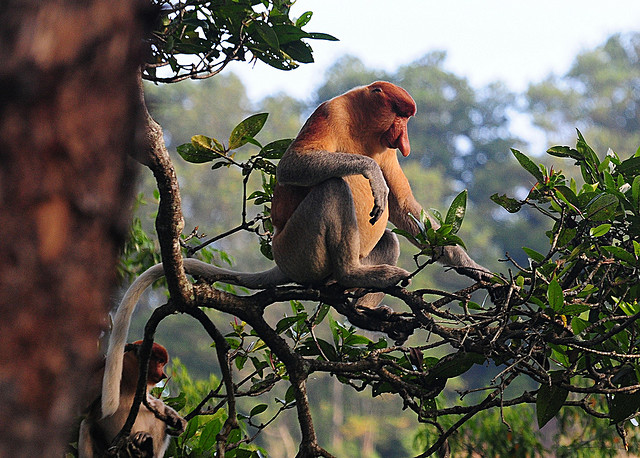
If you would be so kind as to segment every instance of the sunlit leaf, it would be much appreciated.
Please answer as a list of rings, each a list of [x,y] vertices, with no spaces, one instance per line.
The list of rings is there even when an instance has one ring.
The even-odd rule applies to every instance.
[[[451,225],[452,228],[451,232],[454,234],[458,232],[463,221],[466,209],[467,199],[467,192],[468,191],[464,190],[455,197],[450,206],[445,219],[445,224]]]
[[[229,149],[236,149],[242,146],[248,142],[248,139],[254,137],[263,127],[268,117],[268,113],[259,113],[249,117],[240,122],[233,130],[229,139]]]
[[[544,177],[538,166],[525,155],[519,151],[511,148],[513,154],[524,169],[534,176],[538,182],[542,182],[544,179]]]
[[[311,19],[313,13],[312,11],[308,11],[304,13],[296,20],[295,26],[300,28],[305,26]]]
[[[220,156],[210,151],[205,150],[201,149],[197,149],[192,143],[188,143],[177,146],[177,150],[178,154],[186,161],[192,163],[202,163],[209,162],[219,157]]]
[[[636,260],[635,256],[624,249],[620,247],[614,246],[603,246],[602,249],[606,252],[618,259],[626,262],[631,265],[635,265],[637,260]]]
[[[590,229],[590,235],[593,237],[599,237],[604,235],[608,233],[611,227],[611,224],[606,223]]]

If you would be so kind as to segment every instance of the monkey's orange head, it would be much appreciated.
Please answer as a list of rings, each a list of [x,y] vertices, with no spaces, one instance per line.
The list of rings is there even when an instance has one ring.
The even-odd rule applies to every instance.
[[[168,363],[169,356],[166,348],[159,344],[153,343],[149,360],[147,380],[149,384],[156,384],[167,377],[164,371],[164,366]],[[127,344],[125,347],[125,351],[134,351],[137,355],[143,342],[142,339],[131,344]]]
[[[407,125],[408,119],[416,114],[416,106],[415,102],[406,90],[389,82],[377,81],[363,88],[372,99],[377,106],[373,109],[373,115],[379,118],[381,122],[385,123],[382,130],[383,131],[381,142],[390,148],[398,148],[405,157],[410,154],[410,144],[407,129]],[[389,112],[387,116],[384,116],[385,112]]]

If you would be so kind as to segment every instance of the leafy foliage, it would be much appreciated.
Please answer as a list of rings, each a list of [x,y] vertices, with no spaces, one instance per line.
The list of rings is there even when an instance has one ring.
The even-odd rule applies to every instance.
[[[154,31],[150,44],[150,57],[143,70],[143,78],[158,82],[174,82],[190,78],[207,78],[218,73],[233,61],[251,61],[260,60],[277,69],[290,70],[298,67],[299,63],[313,63],[312,49],[305,40],[337,40],[332,36],[324,33],[308,32],[302,29],[311,21],[312,12],[306,12],[296,19],[290,18],[290,8],[294,2],[289,0],[225,0],[203,1],[180,0],[176,1],[153,0],[160,8],[161,14]],[[170,67],[170,76],[157,70],[164,67]]]

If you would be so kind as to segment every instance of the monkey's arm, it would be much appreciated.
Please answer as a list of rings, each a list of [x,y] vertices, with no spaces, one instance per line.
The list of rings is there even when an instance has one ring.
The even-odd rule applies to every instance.
[[[399,164],[396,151],[386,153],[381,165],[389,190],[389,220],[397,227],[414,235],[420,231],[414,220],[410,217],[409,213],[419,218],[423,208],[416,200],[413,194],[408,181]],[[454,267],[457,272],[477,280],[486,280],[494,276],[489,270],[475,262],[461,246],[448,246],[442,248],[438,261],[443,264]],[[438,228],[439,224],[433,217],[427,215],[434,228]]]
[[[167,405],[161,400],[152,396],[151,394],[147,394],[147,403],[149,407],[160,415],[162,421],[166,423],[168,427],[172,428],[178,433],[183,433],[188,422],[176,411]]]
[[[379,165],[369,157],[357,154],[321,151],[316,150],[300,152],[291,147],[283,156],[277,168],[276,175],[278,182],[283,185],[313,186],[333,177],[343,177],[351,175],[362,175],[369,180],[374,200],[374,207],[370,213],[372,225],[378,220],[386,208],[388,193],[388,188]]]

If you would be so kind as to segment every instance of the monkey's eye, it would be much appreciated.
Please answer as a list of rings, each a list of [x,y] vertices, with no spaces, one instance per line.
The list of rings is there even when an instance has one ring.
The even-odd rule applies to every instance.
[[[378,87],[375,87],[371,89],[371,92],[374,93],[382,93],[382,89]]]

